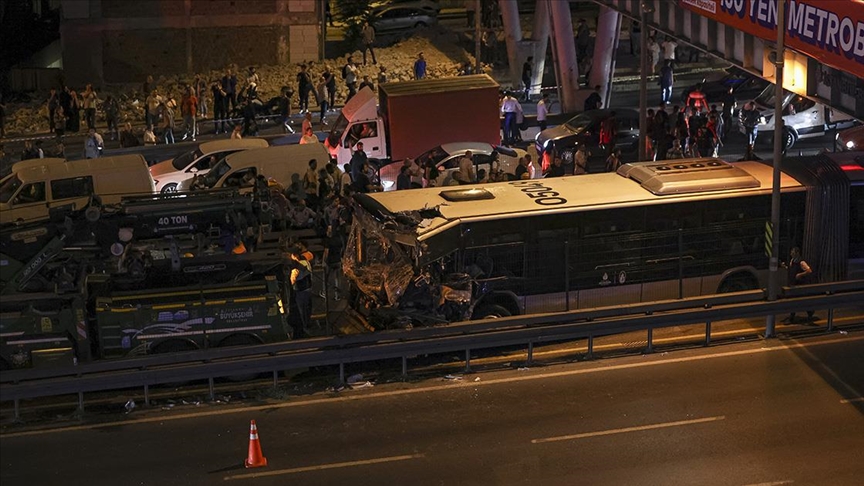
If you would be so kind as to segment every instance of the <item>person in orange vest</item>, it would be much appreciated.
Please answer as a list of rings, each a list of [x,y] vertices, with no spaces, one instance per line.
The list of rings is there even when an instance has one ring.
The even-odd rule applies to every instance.
[[[695,107],[700,113],[704,110],[708,109],[707,99],[702,89],[702,85],[700,82],[689,94],[687,100],[687,107]]]

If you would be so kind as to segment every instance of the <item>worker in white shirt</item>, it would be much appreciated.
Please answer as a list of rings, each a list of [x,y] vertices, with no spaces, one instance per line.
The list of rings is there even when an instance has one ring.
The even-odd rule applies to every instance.
[[[537,121],[541,131],[545,130],[547,127],[547,122],[549,95],[544,92],[541,97],[540,102],[539,100],[536,107],[537,117]]]
[[[502,102],[501,112],[504,116],[504,145],[512,145],[516,140],[516,134],[517,126],[516,119],[520,106],[515,97],[514,98],[510,91],[506,92]]]

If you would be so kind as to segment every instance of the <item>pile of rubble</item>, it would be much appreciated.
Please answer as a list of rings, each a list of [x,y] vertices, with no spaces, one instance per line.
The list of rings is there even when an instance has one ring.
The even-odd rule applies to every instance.
[[[373,65],[369,55],[366,66],[362,64],[363,56],[359,50],[347,55],[309,63],[309,72],[316,85],[326,66],[335,74],[337,81],[336,104],[340,105],[344,103],[347,90],[341,77],[341,69],[346,63],[349,55],[358,63],[361,77],[366,74],[376,86],[380,66],[385,67],[387,81],[406,81],[413,77],[413,65],[418,53],[422,52],[427,62],[427,77],[434,78],[456,76],[464,63],[474,64],[474,57],[459,46],[457,34],[438,28],[429,28],[415,33],[414,35],[391,46],[375,49],[378,65]],[[47,93],[43,93],[28,103],[8,103],[7,108],[6,130],[8,134],[33,134],[48,131]],[[295,90],[295,107],[297,102],[296,76],[299,71],[299,63],[284,65],[269,65],[255,67],[261,81],[258,87],[259,98],[265,101],[278,96],[283,86],[288,86]],[[144,117],[144,101],[147,95],[142,93],[143,79],[140,84],[118,86],[96,91],[102,100],[110,93],[120,102],[120,125],[128,121],[139,125]],[[159,76],[153,73],[160,94],[169,94],[179,101],[185,84],[192,80],[191,75]],[[246,66],[231,66],[238,75],[238,88],[245,83]],[[221,78],[225,70],[201,73],[203,78],[209,82]],[[98,121],[104,123],[101,110],[99,110]],[[210,112],[212,116],[212,100],[208,100]],[[315,102],[312,95],[310,102]]]

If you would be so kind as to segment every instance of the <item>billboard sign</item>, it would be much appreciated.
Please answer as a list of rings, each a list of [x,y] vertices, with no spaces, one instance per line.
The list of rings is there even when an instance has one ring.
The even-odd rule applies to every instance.
[[[827,65],[864,79],[864,0],[785,0],[786,45]],[[770,41],[776,40],[777,10],[778,0],[678,0],[682,7],[757,37]]]

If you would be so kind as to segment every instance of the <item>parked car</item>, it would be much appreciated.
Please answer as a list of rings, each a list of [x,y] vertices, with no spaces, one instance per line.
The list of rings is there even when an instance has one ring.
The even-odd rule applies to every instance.
[[[599,148],[599,139],[601,123],[614,112],[617,130],[614,146],[622,151],[622,162],[634,161],[638,158],[639,136],[639,115],[637,110],[629,109],[603,109],[586,111],[555,127],[549,128],[539,133],[535,139],[535,145],[538,155],[541,159],[548,153],[560,155],[565,162],[570,162],[579,144],[585,144],[589,154],[589,172],[595,172],[600,170],[600,166],[605,167],[605,161],[606,151]]]
[[[431,0],[386,0],[384,1],[375,2],[370,5],[372,14],[374,15],[388,8],[395,7],[406,7],[417,8],[428,11],[437,15],[441,9],[440,5],[436,2]]]
[[[835,137],[835,146],[837,151],[864,151],[864,125],[851,128],[838,132]]]
[[[820,137],[833,130],[851,127],[859,123],[855,119],[844,113],[789,91],[783,90],[783,102],[784,146],[788,150],[800,139]],[[773,134],[775,126],[774,117],[776,86],[772,83],[753,101],[760,114],[760,123],[757,128],[759,136],[757,140],[761,142],[773,143]],[[745,133],[743,123],[739,120],[740,130]]]
[[[490,166],[496,153],[498,158],[498,169],[515,178],[515,172],[519,159],[527,154],[524,150],[493,145],[480,142],[459,142],[439,145],[427,151],[415,158],[417,164],[423,167],[431,160],[435,162],[439,172],[439,176],[436,181],[438,187],[450,185],[453,183],[453,173],[458,170],[460,159],[464,157],[467,151],[471,151],[475,166],[475,172],[482,168],[490,175]],[[398,175],[403,162],[394,162],[380,168],[379,172],[381,183],[385,191],[395,189]],[[540,171],[536,161],[533,161],[535,177],[539,177]]]
[[[756,97],[771,83],[763,78],[755,76],[746,71],[736,67],[731,68],[711,74],[702,79],[702,90],[709,104],[717,104],[720,109],[724,97],[730,87],[733,89],[733,94],[737,100],[749,100]],[[698,83],[682,90],[681,98],[682,103],[686,104],[688,95],[700,84]]]
[[[172,159],[165,160],[150,167],[150,172],[155,184],[155,188],[157,192],[165,193],[176,192],[178,187],[179,183],[195,175],[204,175],[220,160],[228,155],[239,151],[257,148],[265,148],[269,145],[266,140],[258,138],[247,138],[243,139],[225,139],[201,143],[196,149],[182,154]]]
[[[370,23],[376,32],[381,34],[386,33],[405,31],[437,24],[438,21],[436,12],[417,7],[394,6],[385,8],[374,13]]]

